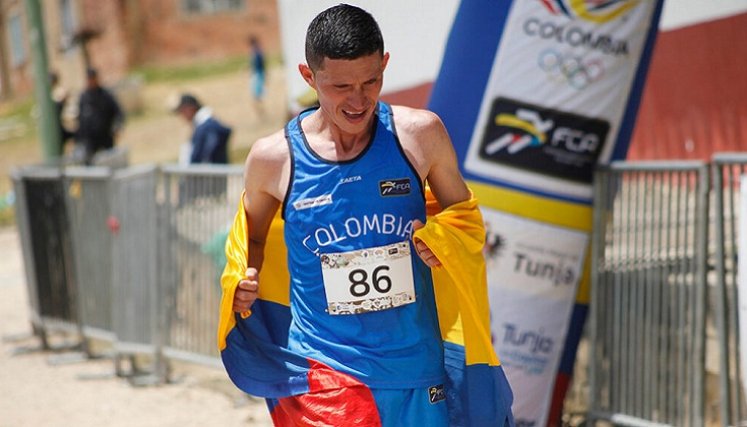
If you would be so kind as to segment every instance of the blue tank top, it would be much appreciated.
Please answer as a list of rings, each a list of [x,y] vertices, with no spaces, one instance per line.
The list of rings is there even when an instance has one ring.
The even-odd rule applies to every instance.
[[[430,270],[417,256],[411,246],[412,223],[416,218],[425,223],[424,193],[418,174],[405,155],[395,132],[391,109],[387,104],[378,103],[372,140],[356,158],[344,161],[330,161],[322,158],[310,147],[301,127],[301,121],[314,110],[307,110],[288,123],[285,130],[292,161],[291,178],[283,205],[284,231],[291,280],[290,305],[293,318],[289,333],[289,347],[305,356],[352,375],[373,388],[404,388],[425,387],[444,382],[443,353],[436,311]]]

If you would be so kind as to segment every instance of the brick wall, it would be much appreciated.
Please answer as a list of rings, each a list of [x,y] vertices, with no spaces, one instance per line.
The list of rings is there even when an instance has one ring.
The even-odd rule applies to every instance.
[[[99,70],[103,84],[111,83],[122,78],[128,73],[130,66],[130,52],[129,39],[124,26],[124,14],[127,1],[80,0],[79,6],[81,28],[92,30],[99,34],[88,43],[88,52],[91,64]]]
[[[277,53],[280,45],[279,39],[278,18],[276,0],[246,0],[243,10],[231,13],[218,13],[210,15],[188,15],[180,6],[183,0],[167,0],[161,1],[143,0],[143,4],[153,5],[142,12],[144,37],[139,55],[146,63],[157,64],[170,64],[187,63],[202,59],[210,60],[243,54],[248,51],[247,37],[256,33],[268,53]]]
[[[7,25],[8,21],[11,16],[19,16],[24,32],[28,30],[28,20],[25,11],[24,3],[20,0],[4,0],[0,2],[0,17],[3,21],[0,30],[4,33],[0,37],[1,48],[0,46],[0,54],[4,57],[2,62],[3,68],[0,73],[3,73],[2,82],[10,87],[3,88],[0,95],[25,96],[30,95],[33,89],[33,84],[30,73],[32,72],[31,53],[29,41],[28,37],[25,37],[24,42],[26,53],[26,60],[18,64],[13,64],[11,58],[11,41],[8,33],[9,29]]]
[[[247,39],[250,34],[258,36],[267,54],[276,56],[280,51],[280,39],[277,6],[277,0],[244,0],[244,7],[239,11],[208,14],[188,14],[183,7],[185,0],[76,0],[75,7],[79,28],[96,31],[99,35],[90,41],[87,49],[91,64],[100,70],[102,84],[111,85],[121,81],[135,65],[177,65],[222,59],[248,53]],[[50,66],[59,72],[63,84],[75,91],[82,89],[84,81],[82,49],[75,47],[61,50],[59,1],[55,0],[42,0]],[[26,63],[10,68],[7,73],[14,97],[29,95],[33,89],[33,72],[30,53]],[[27,29],[25,13],[22,0],[0,0],[0,7],[5,11],[20,9]],[[4,45],[1,54],[8,55]]]

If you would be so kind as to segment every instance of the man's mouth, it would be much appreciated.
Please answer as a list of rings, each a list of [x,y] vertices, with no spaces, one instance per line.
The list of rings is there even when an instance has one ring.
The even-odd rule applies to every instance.
[[[359,112],[357,112],[346,110],[342,110],[344,115],[349,119],[352,120],[357,120],[362,118],[366,112],[366,110],[363,110]]]

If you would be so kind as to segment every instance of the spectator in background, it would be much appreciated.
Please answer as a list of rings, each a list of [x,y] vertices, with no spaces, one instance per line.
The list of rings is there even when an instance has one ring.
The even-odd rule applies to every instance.
[[[117,134],[124,124],[124,113],[114,96],[100,85],[97,70],[89,67],[86,71],[87,82],[85,91],[80,95],[79,106],[78,129],[76,135],[77,149],[81,151],[84,163],[90,165],[95,154],[100,151],[113,148]]]
[[[175,111],[194,127],[191,138],[189,160],[189,164],[206,163],[228,164],[228,144],[232,129],[223,124],[213,117],[211,109],[202,105],[195,96],[187,93],[181,95]]]
[[[50,89],[52,101],[54,102],[55,108],[55,119],[60,132],[59,149],[61,155],[64,151],[64,147],[67,141],[71,139],[74,135],[64,124],[63,114],[69,95],[68,91],[59,83],[59,75],[54,71],[50,71],[49,74]]]
[[[174,111],[193,126],[191,140],[186,150],[180,150],[180,164],[228,164],[228,144],[232,129],[223,124],[213,117],[211,109],[202,105],[200,101],[192,94],[184,93],[180,97]],[[222,176],[205,177],[201,176],[183,176],[179,184],[179,201],[181,206],[205,197],[221,197],[225,195],[227,180]]]
[[[250,87],[253,98],[257,106],[261,108],[261,104],[264,96],[265,88],[265,57],[259,41],[256,36],[251,36],[249,39],[250,54],[249,52],[250,80]]]

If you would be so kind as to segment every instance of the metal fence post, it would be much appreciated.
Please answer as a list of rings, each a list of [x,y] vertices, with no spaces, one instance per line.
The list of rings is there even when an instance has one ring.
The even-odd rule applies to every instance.
[[[590,421],[606,420],[615,424],[633,426],[673,425],[680,426],[701,426],[704,422],[704,389],[706,276],[709,184],[708,169],[703,162],[617,162],[596,171],[595,182],[591,267],[592,275],[590,330],[592,343],[590,362]]]

